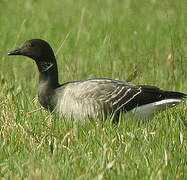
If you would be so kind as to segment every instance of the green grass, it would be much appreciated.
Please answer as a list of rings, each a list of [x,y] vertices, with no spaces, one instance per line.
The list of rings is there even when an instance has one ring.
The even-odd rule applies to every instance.
[[[68,122],[64,119],[43,110],[37,100],[38,73],[33,61],[24,57],[8,57],[7,53],[28,39],[37,38],[45,39],[50,43],[57,55],[60,82],[98,77],[105,77],[124,80],[130,78],[134,84],[146,84],[158,86],[163,89],[174,90],[187,93],[187,13],[187,0],[178,1],[144,0],[135,1],[125,0],[110,0],[100,1],[78,0],[52,1],[48,0],[12,1],[0,0],[0,7],[0,56],[0,159],[0,179],[104,179],[161,179],[187,179],[187,134],[184,122],[187,116],[187,107],[186,102],[174,108],[158,114],[151,122],[139,124],[129,117],[122,116],[118,125],[111,124],[109,120],[102,123],[92,122],[84,125],[72,121]],[[128,77],[136,71],[137,77]]]

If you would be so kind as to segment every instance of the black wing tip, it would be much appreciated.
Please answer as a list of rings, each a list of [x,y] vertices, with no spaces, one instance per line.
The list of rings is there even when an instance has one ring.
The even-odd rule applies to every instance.
[[[174,98],[183,99],[187,98],[187,94],[179,92],[167,91],[166,93],[166,97],[168,94],[168,97]]]
[[[180,94],[181,98],[187,98],[187,94],[181,93]]]
[[[183,98],[187,98],[187,94],[183,94]]]

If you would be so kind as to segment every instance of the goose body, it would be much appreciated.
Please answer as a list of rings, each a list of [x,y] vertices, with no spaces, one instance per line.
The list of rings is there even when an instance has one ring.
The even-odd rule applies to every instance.
[[[104,116],[109,115],[113,116],[114,120],[118,120],[120,112],[124,113],[129,112],[133,114],[138,119],[146,118],[151,119],[155,113],[155,112],[164,110],[168,107],[173,107],[183,101],[187,96],[186,94],[178,92],[160,90],[159,88],[153,86],[141,85],[135,85],[121,81],[102,78],[80,81],[68,82],[60,85],[58,81],[58,72],[56,60],[52,49],[46,41],[38,39],[33,39],[28,41],[27,41],[19,48],[9,53],[9,55],[22,55],[34,59],[37,65],[39,73],[39,80],[38,95],[40,104],[47,109],[51,111],[57,111],[58,114],[69,118],[71,117],[82,120],[89,118],[95,118],[100,119]]]

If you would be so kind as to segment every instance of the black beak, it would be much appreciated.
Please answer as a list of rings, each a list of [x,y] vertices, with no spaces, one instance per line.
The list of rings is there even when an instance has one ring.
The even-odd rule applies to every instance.
[[[22,49],[16,49],[16,50],[9,52],[8,55],[22,55],[21,50]]]

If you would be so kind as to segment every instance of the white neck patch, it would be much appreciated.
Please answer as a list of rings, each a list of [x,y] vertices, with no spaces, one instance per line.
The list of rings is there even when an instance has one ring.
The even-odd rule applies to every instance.
[[[44,72],[48,71],[54,64],[51,62],[41,62],[39,63],[41,71]]]

